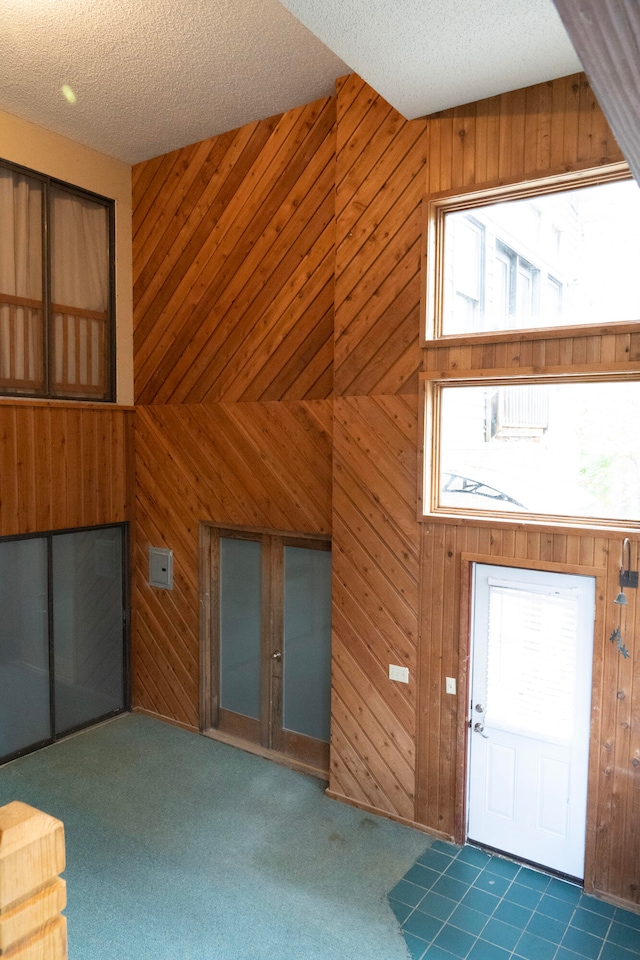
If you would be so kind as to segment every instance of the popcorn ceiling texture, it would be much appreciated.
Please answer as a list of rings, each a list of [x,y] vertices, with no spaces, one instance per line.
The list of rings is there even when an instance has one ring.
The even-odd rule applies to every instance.
[[[0,36],[0,108],[131,164],[334,93],[335,79],[351,70],[275,0],[98,0],[3,0]],[[67,83],[78,97],[75,104],[68,103],[60,89]]]
[[[73,0],[2,0],[0,43],[0,109],[36,123],[118,159],[134,163],[332,94],[336,77],[356,71],[408,119],[580,70],[580,66],[551,0],[355,0],[284,0],[284,5],[274,0]],[[67,84],[78,99],[70,104],[61,91]]]
[[[284,5],[406,118],[410,119],[580,71],[581,65],[551,0],[379,0],[282,0]]]

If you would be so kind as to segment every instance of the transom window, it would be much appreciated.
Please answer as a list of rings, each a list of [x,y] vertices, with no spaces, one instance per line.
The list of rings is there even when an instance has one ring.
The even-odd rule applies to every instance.
[[[435,201],[431,206],[435,247],[438,263],[432,300],[432,336],[443,337],[501,331],[595,324],[640,319],[640,292],[635,278],[640,255],[640,190],[634,181],[626,179],[544,193],[495,200],[495,194]]]
[[[98,400],[114,400],[113,265],[114,203],[34,172],[0,162],[0,377],[0,393],[8,395]]]
[[[639,382],[599,380],[583,382],[570,379],[566,382],[459,384],[437,382],[430,385],[433,464],[426,491],[427,512],[512,517],[516,515],[547,519],[580,518],[594,521],[640,523],[640,423],[624,412],[638,409]]]

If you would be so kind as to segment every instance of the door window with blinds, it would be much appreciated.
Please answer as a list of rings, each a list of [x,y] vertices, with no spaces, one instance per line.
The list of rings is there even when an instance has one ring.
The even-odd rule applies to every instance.
[[[488,578],[488,645],[485,712],[486,722],[497,728],[510,729],[533,738],[570,740],[572,735],[578,628],[578,597],[576,591],[555,589]]]
[[[7,395],[114,401],[113,243],[114,229],[113,202],[30,171],[0,162],[0,315],[0,393]]]

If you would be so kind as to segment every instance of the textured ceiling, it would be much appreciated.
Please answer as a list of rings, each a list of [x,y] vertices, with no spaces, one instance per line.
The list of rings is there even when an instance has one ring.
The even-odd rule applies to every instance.
[[[276,0],[26,0],[2,0],[0,7],[0,108],[130,163],[145,159],[333,93],[336,78],[350,70]],[[78,98],[69,104],[60,90],[67,84]]]
[[[282,0],[285,6],[408,119],[573,73],[581,69],[580,63],[551,0],[393,0]]]
[[[283,5],[274,0],[69,0],[2,0],[0,11],[0,108],[131,163],[154,156],[332,93],[336,77],[355,70],[408,118],[576,71],[580,67],[551,0],[288,0]],[[61,91],[66,84],[77,99],[69,104]]]

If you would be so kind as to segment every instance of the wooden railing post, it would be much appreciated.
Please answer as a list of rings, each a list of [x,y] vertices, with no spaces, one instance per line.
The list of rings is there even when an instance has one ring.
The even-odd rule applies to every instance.
[[[66,918],[59,914],[66,904],[66,882],[58,876],[65,868],[64,828],[62,822],[22,802],[14,801],[0,808],[0,957],[4,960],[67,960]]]

